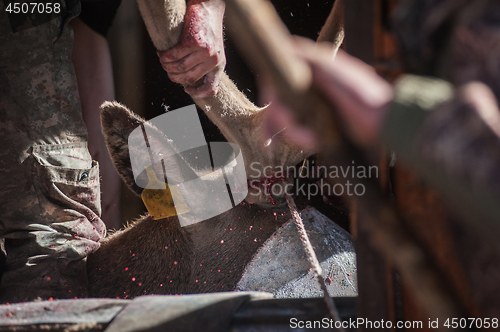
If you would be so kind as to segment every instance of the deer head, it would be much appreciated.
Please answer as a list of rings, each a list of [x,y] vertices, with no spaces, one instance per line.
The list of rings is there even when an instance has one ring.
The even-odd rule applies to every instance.
[[[145,121],[117,102],[107,102],[102,105],[102,120],[107,145],[117,169],[129,187],[136,193],[141,195],[153,218],[158,219],[178,215],[182,226],[209,219],[226,211],[243,201],[247,193],[247,181],[243,159],[237,145],[220,142],[206,143],[195,107],[189,106],[160,116],[150,121]],[[156,204],[157,209],[154,213],[150,207]]]

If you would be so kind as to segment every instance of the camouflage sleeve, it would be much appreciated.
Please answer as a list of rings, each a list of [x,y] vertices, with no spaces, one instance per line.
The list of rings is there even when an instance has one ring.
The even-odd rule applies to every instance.
[[[473,223],[475,227],[484,227],[484,231],[491,233],[500,232],[500,227],[497,222],[500,218],[500,209],[498,202],[500,194],[500,137],[481,114],[478,106],[467,101],[459,90],[455,90],[451,84],[439,79],[414,76],[406,76],[397,83],[395,89],[395,98],[386,117],[383,127],[382,139],[385,146],[395,151],[398,158],[419,173],[423,179],[439,190],[460,215]],[[477,223],[478,219],[485,222]]]
[[[386,117],[383,128],[382,139],[385,145],[397,152],[397,155],[405,159],[410,158],[415,152],[413,149],[413,143],[430,111],[452,98],[454,94],[453,86],[448,82],[439,79],[427,77],[407,75],[398,81],[395,86],[395,96],[390,109]]]

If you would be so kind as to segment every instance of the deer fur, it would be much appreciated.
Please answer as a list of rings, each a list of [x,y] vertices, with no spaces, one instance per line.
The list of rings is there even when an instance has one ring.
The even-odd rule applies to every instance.
[[[249,193],[245,201],[223,214],[193,225],[181,227],[176,216],[155,221],[149,216],[143,217],[104,239],[99,250],[88,257],[89,292],[91,296],[108,297],[131,297],[147,294],[164,294],[197,293],[234,290],[246,267],[262,244],[278,229],[291,218],[283,196],[276,199],[277,205],[272,205],[268,197],[259,193],[256,189],[249,188]],[[224,73],[217,95],[194,101],[219,128],[229,142],[236,143],[242,151],[248,178],[256,177],[256,169],[262,171],[265,166],[292,166],[311,155],[313,151],[303,151],[292,143],[281,140],[279,150],[267,152],[262,135],[263,119],[265,108],[260,108],[251,103]],[[143,189],[136,185],[131,168],[128,141],[129,134],[140,125],[150,127],[160,138],[163,134],[122,105],[116,102],[107,102],[102,105],[102,125],[107,145],[115,165],[126,184],[139,195]],[[185,10],[185,1],[137,1],[151,37],[157,49],[167,49],[175,45],[178,40],[182,25],[180,19]],[[167,167],[177,168],[190,167],[182,160],[178,160]],[[199,206],[207,204],[208,197],[199,197]],[[182,195],[196,195],[196,189]],[[257,163],[250,167],[251,162]]]
[[[118,231],[104,239],[99,250],[89,256],[87,263],[91,296],[110,297],[131,297],[146,294],[167,294],[208,292],[230,290],[234,289],[246,266],[262,243],[274,233],[282,224],[290,219],[291,215],[283,204],[265,206],[243,202],[225,213],[200,223],[181,228],[177,216],[154,221],[150,216],[146,216],[132,223],[125,229]],[[143,190],[135,184],[130,163],[129,147],[127,142],[130,132],[140,125],[149,126],[152,131],[156,129],[117,102],[102,104],[102,123],[107,145],[117,168],[125,181],[138,195]],[[182,195],[192,195],[197,193],[187,192]],[[199,206],[203,206],[205,202],[200,200]],[[170,164],[169,167],[183,167]]]

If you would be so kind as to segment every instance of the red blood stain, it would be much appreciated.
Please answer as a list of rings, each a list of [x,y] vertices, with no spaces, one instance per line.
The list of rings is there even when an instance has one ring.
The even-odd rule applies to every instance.
[[[287,180],[288,175],[284,176],[280,176],[278,177],[275,175],[270,176],[259,180],[254,179],[252,180],[247,180],[250,187],[257,187],[259,186],[264,188],[265,193],[269,198],[271,202],[272,205],[276,205],[276,202],[273,196],[271,191],[273,186],[279,182],[283,181],[286,182]]]

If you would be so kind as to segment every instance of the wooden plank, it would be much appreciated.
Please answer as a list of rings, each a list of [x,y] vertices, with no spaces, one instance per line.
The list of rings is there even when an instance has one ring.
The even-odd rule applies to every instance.
[[[418,239],[421,244],[430,255],[433,263],[440,271],[449,286],[464,309],[470,316],[479,317],[485,316],[479,309],[476,302],[472,301],[474,293],[482,292],[482,289],[472,289],[466,273],[470,268],[467,263],[463,264],[456,250],[457,245],[465,245],[457,242],[453,237],[449,210],[438,192],[427,185],[413,172],[405,165],[398,163],[394,170],[394,191],[396,199],[396,203],[406,225]],[[405,292],[413,291],[406,286]],[[410,299],[415,296],[406,296]]]
[[[292,319],[297,319],[297,321],[321,321],[329,315],[328,310],[322,298],[308,298],[306,299],[284,299],[262,300],[251,301],[242,306],[233,317],[230,331],[246,332],[265,331],[291,331],[291,326],[290,324]],[[342,320],[347,323],[356,320],[356,298],[352,297],[336,297],[334,300]],[[318,328],[313,331],[333,331],[330,329],[324,329]],[[351,332],[351,329],[346,330]]]
[[[0,329],[4,329],[14,326],[18,327],[34,325],[44,325],[48,326],[52,325],[71,324],[92,324],[96,325],[101,324],[106,325],[131,301],[127,300],[95,299],[74,299],[70,300],[61,300],[19,303],[0,305]]]
[[[263,299],[272,297],[272,294],[261,292],[221,292],[223,293],[200,294],[177,296],[144,296],[134,299],[114,320],[106,330],[108,332],[147,331],[167,331],[172,332],[177,331],[181,332],[188,331],[225,331],[229,329],[231,318],[241,305],[252,299]]]
[[[390,276],[387,268],[388,264],[385,258],[372,243],[372,234],[365,226],[363,222],[364,218],[363,212],[358,210],[358,233],[355,243],[357,258],[358,280],[358,297],[357,316],[372,321],[379,321],[382,319],[385,321],[391,320],[394,316],[392,312],[394,308],[389,307],[390,299],[392,293],[392,289],[388,287],[388,279]],[[358,331],[365,331],[369,330],[362,327]]]
[[[374,60],[374,0],[348,0],[345,4],[345,48],[348,53],[356,57],[369,64],[373,64]]]
[[[0,306],[0,331],[53,331],[83,331],[92,332],[105,330],[109,332],[118,331],[201,331],[289,331],[291,318],[307,321],[320,321],[329,315],[322,298],[286,299],[270,299],[268,293],[228,292],[223,293],[174,296],[144,296],[131,300],[89,299],[45,301],[20,303]],[[355,308],[356,298],[350,297],[335,298],[341,318],[346,321],[355,321]]]
[[[358,277],[358,317],[373,321],[382,319],[386,320],[393,320],[395,316],[394,309],[391,305],[393,301],[392,278],[392,270],[388,265],[386,258],[381,254],[377,247],[372,244],[370,231],[365,227],[366,217],[361,210],[357,209],[353,212],[356,216],[357,235],[355,241],[357,255]],[[376,21],[375,14],[377,0],[350,0],[345,2],[345,47],[347,52],[369,64],[373,64],[375,60],[375,46]],[[384,190],[388,189],[387,169],[381,169],[381,183]],[[360,327],[360,331],[367,330]]]

